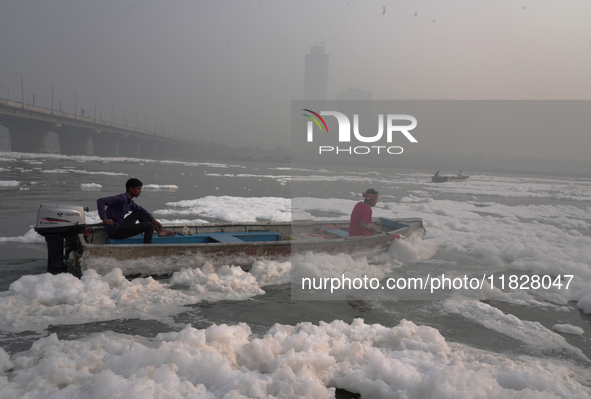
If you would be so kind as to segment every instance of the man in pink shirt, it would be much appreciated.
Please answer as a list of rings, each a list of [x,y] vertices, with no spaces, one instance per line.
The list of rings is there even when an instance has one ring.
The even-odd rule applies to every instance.
[[[364,201],[356,204],[351,215],[349,229],[349,236],[370,236],[380,231],[376,226],[370,224],[372,219],[372,207],[376,205],[378,201],[378,192],[373,189],[369,189],[363,193]]]

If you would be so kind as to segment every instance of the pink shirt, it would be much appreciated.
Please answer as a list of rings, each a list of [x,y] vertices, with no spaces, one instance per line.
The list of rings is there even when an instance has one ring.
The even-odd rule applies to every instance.
[[[372,210],[370,206],[363,202],[358,202],[355,206],[351,214],[349,230],[349,236],[370,236],[373,234],[367,230],[363,230],[359,228],[359,223],[364,221],[367,225],[371,223],[372,215]]]

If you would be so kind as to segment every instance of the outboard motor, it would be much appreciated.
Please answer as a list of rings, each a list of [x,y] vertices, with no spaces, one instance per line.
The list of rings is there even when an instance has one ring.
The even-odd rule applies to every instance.
[[[34,229],[39,234],[45,237],[47,243],[48,253],[48,265],[47,272],[54,274],[62,273],[68,271],[68,266],[67,261],[71,252],[77,249],[79,240],[78,235],[86,230],[85,212],[89,211],[88,207],[85,208],[77,205],[54,203],[47,203],[41,205],[38,211],[36,224]]]

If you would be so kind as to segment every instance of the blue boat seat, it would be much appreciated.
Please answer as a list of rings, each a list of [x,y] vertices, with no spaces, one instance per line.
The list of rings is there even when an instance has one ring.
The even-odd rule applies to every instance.
[[[152,244],[180,244],[203,243],[230,243],[253,242],[278,241],[282,241],[282,235],[274,231],[252,231],[248,232],[199,233],[187,236],[178,234],[171,237],[160,237],[153,235]],[[143,235],[141,234],[121,240],[108,239],[108,244],[143,244]]]
[[[245,241],[234,236],[230,235],[225,235],[217,234],[219,235],[214,235],[208,236],[210,239],[216,242],[226,243],[230,243],[245,242]]]
[[[382,225],[392,227],[395,229],[399,229],[402,228],[407,227],[410,225],[396,221],[380,217],[380,222],[381,220]]]

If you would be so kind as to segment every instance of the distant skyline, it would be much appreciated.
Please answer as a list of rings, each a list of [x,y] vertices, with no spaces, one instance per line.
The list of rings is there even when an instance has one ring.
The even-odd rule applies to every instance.
[[[108,119],[113,106],[114,118],[134,121],[136,113],[141,126],[163,125],[165,129],[189,132],[195,139],[233,145],[289,146],[290,100],[303,98],[304,60],[312,45],[322,44],[330,57],[327,92],[330,99],[352,87],[373,93],[373,99],[507,99],[591,99],[591,23],[591,2],[571,1],[554,2],[472,1],[439,2],[387,1],[229,1],[201,2],[174,0],[166,2],[52,0],[47,2],[25,1],[3,3],[0,15],[0,97],[21,100],[21,73],[25,100],[50,108],[53,83],[55,107],[73,111],[75,95],[79,107],[92,114],[96,97],[97,113]],[[515,142],[523,144],[522,155],[550,154],[544,156],[567,159],[590,159],[581,148],[591,147],[590,136],[559,132],[563,140],[541,140],[529,133]],[[513,156],[507,147],[493,145],[488,151],[495,156]],[[481,145],[465,145],[462,152],[482,152]],[[441,152],[453,154],[453,148],[442,148]],[[481,141],[474,131],[473,143]],[[560,151],[551,151],[549,146],[560,147]]]

